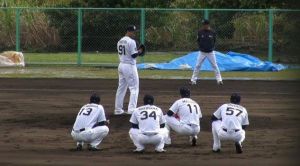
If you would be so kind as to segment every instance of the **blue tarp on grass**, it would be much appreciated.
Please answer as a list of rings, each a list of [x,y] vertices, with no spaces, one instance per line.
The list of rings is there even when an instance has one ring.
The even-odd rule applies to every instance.
[[[220,52],[215,51],[218,66],[221,71],[278,71],[286,69],[287,67],[281,64],[277,64],[266,61],[263,61],[251,55],[232,52],[228,52],[226,55]],[[150,69],[173,70],[193,70],[198,56],[199,52],[192,52],[184,56],[174,59],[167,63],[148,63],[138,64],[138,69]],[[206,58],[204,62],[201,67],[201,70],[208,71],[212,71],[212,68],[207,58]]]

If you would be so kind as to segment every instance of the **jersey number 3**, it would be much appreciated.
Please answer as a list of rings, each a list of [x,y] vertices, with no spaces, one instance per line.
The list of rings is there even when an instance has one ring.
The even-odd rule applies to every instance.
[[[121,55],[125,55],[126,54],[125,49],[125,45],[119,45],[118,50],[118,54]]]
[[[237,109],[230,107],[228,107],[226,111],[226,115],[233,115],[237,110],[238,113],[234,116],[239,116],[242,112],[242,110]]]
[[[156,112],[155,111],[151,112],[148,116],[148,112],[147,111],[143,111],[139,114],[142,114],[141,120],[144,120],[148,118],[149,117],[155,118],[153,119],[156,120]]]

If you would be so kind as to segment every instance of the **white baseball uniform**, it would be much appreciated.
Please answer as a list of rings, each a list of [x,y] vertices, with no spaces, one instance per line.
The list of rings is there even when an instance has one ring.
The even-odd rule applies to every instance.
[[[219,68],[218,67],[216,60],[215,53],[214,51],[206,53],[206,52],[199,51],[199,56],[198,54],[196,65],[194,70],[193,73],[191,80],[192,82],[196,82],[198,78],[199,73],[201,68],[201,66],[205,59],[208,58],[208,59],[212,66],[214,70],[215,74],[215,76],[218,82],[222,81],[222,79]]]
[[[130,98],[128,108],[128,113],[132,113],[135,108],[136,108],[137,104],[138,97],[139,91],[139,79],[136,64],[136,59],[131,57],[132,54],[138,53],[136,44],[135,40],[134,40],[127,36],[126,36],[121,39],[118,42],[117,46],[120,63],[118,67],[119,81],[119,83],[118,88],[116,93],[115,108],[115,114],[119,114],[124,112],[123,107],[123,101],[128,87],[130,91]]]
[[[158,151],[162,151],[164,147],[164,138],[165,138],[167,134],[166,135],[167,130],[164,129],[166,128],[160,128],[160,125],[165,123],[166,122],[161,109],[160,108],[153,105],[147,105],[139,107],[133,112],[133,113],[130,119],[130,123],[138,124],[139,128],[139,129],[134,128],[130,128],[129,135],[132,140],[138,151],[143,150],[144,150],[146,144],[151,144],[155,145],[155,149]]]
[[[89,144],[93,147],[97,147],[106,136],[108,135],[109,129],[106,125],[102,126],[97,125],[98,123],[99,122],[106,121],[106,119],[104,109],[101,105],[95,104],[85,104],[80,110],[78,114],[72,130],[71,134],[74,140],[77,141],[77,145],[80,144],[88,143]]]
[[[214,142],[213,145],[213,150],[216,150],[221,149],[221,144],[220,140],[232,140],[232,141],[240,143],[240,144],[244,141],[245,137],[245,132],[242,128],[242,125],[249,125],[248,114],[245,108],[242,106],[235,104],[229,103],[231,104],[224,104],[220,107],[218,109],[213,115],[217,118],[222,120],[213,121],[212,124],[212,130]]]
[[[168,109],[173,112],[177,117],[173,116],[171,117],[167,115],[166,114],[167,128],[170,128],[180,135],[195,136],[200,132],[200,118],[202,118],[202,115],[200,107],[195,101],[189,98],[182,98],[178,100]],[[170,144],[170,138],[168,135],[168,139],[164,140],[169,144]]]

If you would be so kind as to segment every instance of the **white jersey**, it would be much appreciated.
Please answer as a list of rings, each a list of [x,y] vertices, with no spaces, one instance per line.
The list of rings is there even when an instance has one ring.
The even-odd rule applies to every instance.
[[[136,59],[131,56],[133,54],[138,53],[136,44],[135,40],[134,40],[127,36],[125,36],[119,40],[117,46],[118,53],[120,62],[123,63],[135,65],[136,63]]]
[[[101,105],[95,104],[85,104],[80,110],[78,114],[75,122],[73,128],[75,130],[79,130],[85,128],[91,128],[97,123],[102,121],[106,121],[106,119],[104,109]]]
[[[169,111],[170,110],[180,118],[180,122],[185,124],[189,124],[200,125],[200,120],[198,119],[202,118],[202,115],[200,107],[195,101],[189,98],[183,98],[178,100],[170,107]]]
[[[217,118],[220,119],[222,119],[222,122],[221,127],[222,127],[228,130],[242,129],[242,125],[249,125],[248,114],[245,108],[242,106],[235,104],[230,103],[228,104],[224,104],[220,107],[218,109],[213,115]]]
[[[166,121],[163,115],[163,113],[161,109],[160,108],[153,105],[146,105],[144,106],[138,107],[133,113],[130,119],[130,122],[139,125],[139,130],[140,128],[141,133],[147,134],[155,134],[159,133],[160,129],[160,125],[166,123]]]

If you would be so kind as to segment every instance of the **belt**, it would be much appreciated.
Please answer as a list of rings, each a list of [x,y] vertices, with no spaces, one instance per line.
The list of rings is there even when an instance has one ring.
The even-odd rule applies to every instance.
[[[120,64],[127,64],[131,65],[135,65],[137,64],[133,64],[128,62],[120,62]]]
[[[228,131],[228,130],[224,128],[221,129],[226,132]],[[235,132],[241,131],[238,129],[234,129]]]
[[[85,128],[83,128],[81,129],[77,130],[71,129],[76,132],[80,132],[85,131]]]
[[[149,136],[153,136],[159,134],[157,133],[141,133],[144,135]]]
[[[78,130],[74,130],[73,128],[73,131],[77,132],[75,131],[80,132],[87,130],[84,128],[82,128]],[[99,127],[97,126],[102,126],[100,123],[96,123],[92,128]]]

